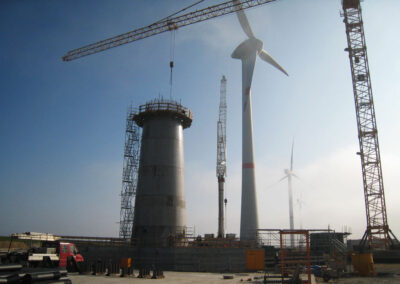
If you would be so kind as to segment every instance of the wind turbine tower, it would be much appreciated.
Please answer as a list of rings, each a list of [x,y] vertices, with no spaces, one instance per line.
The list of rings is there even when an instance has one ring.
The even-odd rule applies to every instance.
[[[226,91],[226,83],[227,81],[224,75],[221,80],[220,91],[219,119],[217,123],[217,159],[216,172],[218,180],[218,207],[219,211],[218,218],[218,238],[224,238],[225,234],[224,229],[224,192],[226,172],[226,118],[227,114]]]
[[[252,31],[246,16],[243,10],[238,10],[237,15],[241,26],[248,38],[237,47],[232,54],[232,58],[239,59],[242,61],[242,148],[242,188],[241,211],[240,238],[243,240],[257,240],[258,218],[255,178],[255,170],[253,144],[253,130],[252,119],[251,96],[251,84],[257,54],[263,60],[272,65],[288,76],[287,72],[263,49],[263,42],[255,37]],[[237,0],[233,0],[233,3],[241,7],[241,2]]]

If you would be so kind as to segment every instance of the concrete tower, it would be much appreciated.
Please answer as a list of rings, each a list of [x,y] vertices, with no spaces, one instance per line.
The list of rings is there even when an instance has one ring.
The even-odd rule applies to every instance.
[[[242,111],[242,187],[241,210],[240,237],[241,240],[257,240],[258,219],[257,200],[256,193],[255,172],[253,138],[252,108],[251,101],[251,86],[256,57],[258,50],[262,48],[262,42],[256,39],[248,39],[236,48],[232,55],[233,58],[242,60],[242,102],[243,106]]]
[[[186,209],[184,179],[184,160],[183,129],[190,127],[192,120],[192,112],[175,101],[166,101],[161,99],[152,101],[140,106],[138,112],[134,117],[136,124],[143,128],[142,135],[139,171],[134,213],[134,221],[132,233],[132,241],[141,247],[160,247],[173,246],[175,241],[184,236],[186,223]]]
[[[256,195],[255,168],[254,159],[252,111],[251,102],[251,86],[254,68],[257,55],[264,61],[270,64],[287,75],[287,73],[263,48],[263,42],[256,38],[250,26],[246,15],[242,9],[236,12],[240,24],[248,39],[242,42],[235,50],[232,54],[232,58],[238,59],[242,61],[242,102],[243,104],[242,113],[242,187],[240,235],[241,240],[257,240],[258,220],[257,200]],[[241,2],[237,0],[232,1],[241,8]]]

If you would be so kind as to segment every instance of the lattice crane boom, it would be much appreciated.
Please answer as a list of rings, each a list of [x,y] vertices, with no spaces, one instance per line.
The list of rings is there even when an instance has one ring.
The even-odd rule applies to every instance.
[[[217,124],[217,165],[216,172],[218,177],[224,178],[226,175],[226,122],[227,114],[226,91],[226,85],[227,81],[224,75],[221,80],[220,91],[219,118]]]
[[[367,53],[361,10],[360,0],[342,0],[344,22],[346,27],[346,31],[348,46],[346,50],[349,54],[352,77],[354,98],[355,102],[360,152],[359,153],[361,160],[365,201],[367,222],[367,228],[360,246],[364,246],[367,241],[370,249],[381,248],[388,248],[392,246],[397,239],[390,230],[388,226],[383,182],[381,162],[375,113]]]
[[[218,237],[223,238],[225,234],[224,217],[224,202],[226,202],[226,199],[224,199],[224,192],[226,172],[226,123],[227,113],[226,90],[226,85],[227,81],[224,75],[221,80],[220,93],[219,118],[217,124],[217,159],[216,172],[218,180],[218,209],[219,207],[218,216]]]
[[[165,32],[173,30],[189,25],[235,12],[239,10],[246,9],[254,7],[276,1],[277,0],[242,0],[239,4],[228,1],[202,9],[191,12],[177,17],[169,18],[135,30],[91,44],[69,51],[66,55],[62,57],[62,61],[70,61],[82,57],[93,54],[119,46]]]

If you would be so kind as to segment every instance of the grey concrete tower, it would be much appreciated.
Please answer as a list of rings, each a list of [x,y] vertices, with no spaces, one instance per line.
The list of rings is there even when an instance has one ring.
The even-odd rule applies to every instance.
[[[192,120],[192,113],[189,109],[174,101],[160,99],[152,101],[140,106],[138,112],[133,118],[138,125],[143,128],[141,146],[139,171],[134,213],[134,222],[132,232],[132,242],[141,247],[162,247],[173,246],[175,242],[184,236],[186,223],[186,208],[184,178],[184,156],[183,129],[190,127]]]

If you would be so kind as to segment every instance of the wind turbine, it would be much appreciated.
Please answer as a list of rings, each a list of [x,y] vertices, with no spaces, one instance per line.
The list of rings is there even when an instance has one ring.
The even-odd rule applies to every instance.
[[[263,49],[263,42],[255,37],[252,31],[247,18],[243,10],[238,10],[237,14],[240,24],[248,39],[244,41],[236,48],[232,54],[232,58],[239,59],[242,61],[242,151],[242,188],[241,213],[240,236],[242,240],[257,240],[258,216],[255,180],[255,171],[253,145],[253,132],[252,119],[251,96],[251,86],[254,68],[257,54],[263,60],[272,65],[288,76],[287,72]],[[237,0],[232,0],[235,5],[241,6],[241,2]]]
[[[288,185],[289,205],[289,212],[290,226],[290,230],[294,230],[294,226],[293,207],[293,200],[292,181],[292,177],[294,177],[298,178],[293,172],[293,156],[294,140],[292,143],[291,154],[290,169],[286,169],[284,170],[285,176],[279,181],[281,181],[287,178],[288,180]],[[294,236],[290,235],[291,245],[293,248],[294,244]]]

